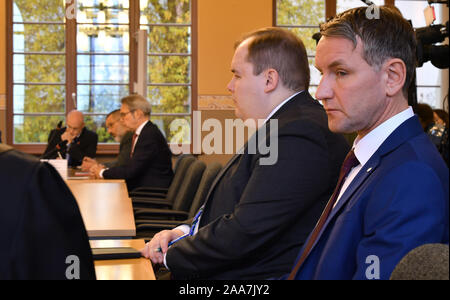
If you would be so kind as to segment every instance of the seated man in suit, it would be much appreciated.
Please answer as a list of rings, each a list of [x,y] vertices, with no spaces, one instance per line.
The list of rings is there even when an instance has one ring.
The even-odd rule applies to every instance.
[[[121,120],[120,114],[120,110],[116,110],[107,115],[106,120],[106,125],[107,131],[113,138],[114,136],[115,141],[120,143],[118,156],[116,160],[108,163],[104,163],[103,168],[106,166],[107,168],[118,166],[122,166],[127,164],[130,158],[131,150],[132,143],[133,131],[126,127]],[[85,156],[81,167],[83,171],[90,171],[91,168],[98,163],[96,160]]]
[[[60,129],[55,129],[49,134],[48,145],[42,156],[45,159],[57,159],[60,154],[63,158],[67,158],[69,162],[69,166],[74,167],[81,165],[84,157],[88,157],[95,158],[97,148],[98,138],[97,134],[85,128],[83,115],[81,111],[73,110],[67,116],[67,127]]]
[[[392,272],[403,256],[420,245],[431,243],[449,243],[449,171],[437,150],[424,132],[418,119],[408,105],[408,89],[414,77],[416,45],[415,33],[409,23],[392,8],[380,7],[379,18],[367,19],[366,14],[367,6],[346,11],[321,26],[322,37],[318,43],[315,64],[323,75],[316,95],[323,103],[329,118],[329,127],[334,132],[358,132],[354,145],[343,165],[340,183],[318,223],[302,250],[288,279],[389,279]]]
[[[310,74],[306,49],[300,39],[291,32],[277,28],[268,28],[251,33],[238,43],[231,66],[233,77],[228,87],[236,103],[236,116],[243,120],[259,120],[266,121],[244,147],[243,153],[235,155],[219,174],[209,191],[205,204],[191,225],[182,226],[173,230],[160,232],[148,243],[142,253],[156,264],[165,263],[175,279],[265,279],[281,275],[290,269],[300,248],[316,222],[337,181],[339,168],[349,147],[344,137],[330,132],[327,126],[327,118],[323,107],[308,94]],[[272,153],[267,154],[251,145],[271,145]],[[168,248],[168,243],[186,234],[186,236]],[[267,155],[278,158],[271,163],[265,162]]]
[[[134,133],[131,150],[130,160],[125,165],[108,168],[104,168],[100,165],[94,166],[91,170],[92,176],[97,178],[112,179],[125,179],[130,192],[139,187],[157,187],[168,188],[173,178],[172,163],[171,158],[172,154],[169,148],[166,140],[157,126],[150,121],[151,107],[150,103],[142,96],[135,94],[121,99],[122,105],[120,111],[121,118],[125,126],[132,129]]]
[[[0,188],[1,192],[0,201],[0,234],[2,238],[0,245],[0,280],[35,279],[50,279],[54,280],[73,279],[95,279],[94,265],[88,238],[78,206],[72,194],[55,169],[48,164],[40,162],[35,158],[14,150],[6,145],[0,144]]]

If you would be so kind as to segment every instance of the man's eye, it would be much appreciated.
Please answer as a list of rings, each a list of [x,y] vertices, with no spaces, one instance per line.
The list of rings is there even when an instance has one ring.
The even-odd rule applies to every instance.
[[[336,74],[339,78],[340,77],[347,75],[347,73],[343,71],[337,71]]]

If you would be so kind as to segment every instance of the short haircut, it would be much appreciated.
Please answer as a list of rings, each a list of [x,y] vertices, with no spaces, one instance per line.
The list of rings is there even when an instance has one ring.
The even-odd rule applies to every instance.
[[[308,90],[310,81],[310,71],[307,53],[304,45],[300,38],[290,31],[279,28],[275,28],[271,27],[262,29],[249,33],[236,43],[236,48],[246,40],[251,39],[249,43],[247,61],[253,64],[254,74],[257,75],[271,67],[277,71],[284,86],[294,91]]]
[[[148,100],[142,96],[138,94],[133,94],[128,96],[121,99],[121,104],[125,104],[129,107],[130,111],[141,110],[144,114],[144,115],[149,117],[151,114],[151,106]]]
[[[380,14],[369,18],[365,15],[369,7],[359,7],[345,11],[321,26],[320,30],[322,35],[326,37],[341,37],[352,41],[355,47],[357,46],[357,36],[362,40],[363,52],[363,58],[370,66],[381,67],[386,60],[392,58],[399,58],[405,63],[407,71],[405,83],[402,89],[404,97],[408,99],[408,90],[413,80],[416,66],[416,50],[417,44],[414,31],[410,23],[401,16],[396,9],[390,7],[382,6],[377,8]]]

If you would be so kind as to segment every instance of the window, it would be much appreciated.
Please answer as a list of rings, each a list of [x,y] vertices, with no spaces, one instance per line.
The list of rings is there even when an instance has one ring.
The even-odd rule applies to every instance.
[[[311,73],[311,82],[309,92],[314,97],[317,87],[320,82],[320,74],[314,66],[314,62],[316,43],[312,36],[319,31],[319,24],[325,22],[325,0],[312,0],[308,1],[300,0],[276,0],[276,15],[275,26],[282,27],[290,30],[297,34],[302,40],[305,45],[308,55]]]
[[[60,121],[64,122],[66,113],[75,108],[84,112],[87,128],[98,132],[100,145],[99,152],[107,152],[115,148],[105,144],[114,143],[104,127],[105,117],[110,111],[120,108],[120,99],[134,91],[137,74],[138,59],[136,35],[140,29],[148,32],[147,97],[153,105],[152,121],[158,125],[169,141],[179,132],[170,132],[170,123],[176,119],[183,119],[191,123],[192,99],[196,99],[195,71],[195,24],[192,23],[197,0],[8,0],[8,9],[13,12],[9,22],[9,38],[12,42],[8,48],[8,70],[10,74],[8,85],[8,119],[11,141],[20,150],[35,153],[41,153],[47,141],[48,134]]]

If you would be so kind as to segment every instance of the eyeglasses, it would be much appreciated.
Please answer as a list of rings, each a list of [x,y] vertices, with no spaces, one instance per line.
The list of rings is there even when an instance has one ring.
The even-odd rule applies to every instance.
[[[121,112],[120,111],[120,116],[121,118],[125,118],[129,113],[132,113],[136,110],[131,110],[125,113]]]

